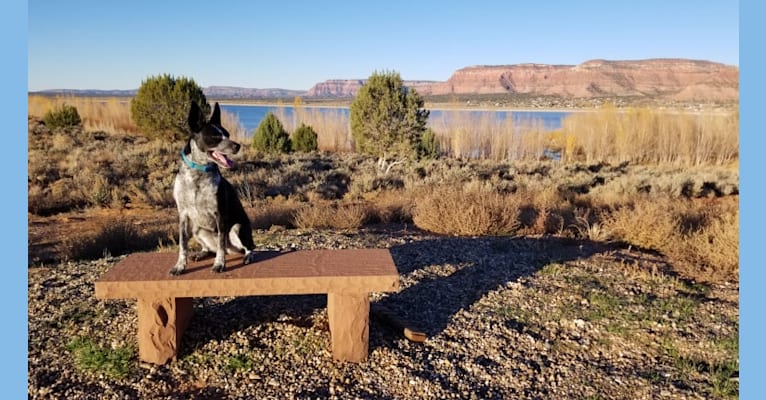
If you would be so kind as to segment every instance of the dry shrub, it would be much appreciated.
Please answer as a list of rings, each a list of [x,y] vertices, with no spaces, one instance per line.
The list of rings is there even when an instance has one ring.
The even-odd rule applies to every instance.
[[[692,201],[670,197],[644,196],[635,199],[633,203],[619,208],[603,218],[603,226],[613,239],[619,240],[641,248],[659,251],[669,258],[674,269],[688,277],[700,281],[712,282],[737,280],[738,271],[739,212],[736,197],[717,201]]]
[[[680,221],[678,213],[673,211],[672,206],[677,203],[670,196],[659,199],[655,197],[642,196],[635,199],[633,203],[620,207],[609,214],[603,221],[604,226],[614,240],[620,240],[640,248],[662,251],[670,238],[676,234]]]
[[[105,224],[96,233],[87,233],[77,237],[67,237],[62,244],[62,255],[64,259],[72,260],[97,259],[108,255],[117,256],[131,252],[156,248],[163,241],[168,241],[176,231],[154,230],[143,231],[138,229],[134,221],[124,218],[117,218]]]
[[[299,203],[285,199],[282,195],[277,197],[253,202],[253,207],[248,209],[248,214],[251,218],[253,229],[269,229],[273,226],[293,227],[293,219],[296,212],[301,206]]]
[[[332,202],[318,202],[316,203],[304,206],[296,210],[293,221],[295,226],[302,229],[331,229],[350,230],[357,229],[364,225],[368,218],[367,206],[359,203],[343,204]]]
[[[442,186],[417,196],[413,219],[414,224],[422,229],[437,233],[461,236],[500,235],[510,235],[516,233],[520,225],[519,218],[522,200],[513,195],[498,193],[493,187],[477,182],[471,182],[461,186]]]
[[[704,217],[699,221],[701,225],[690,230],[681,237],[687,246],[676,246],[667,250],[671,256],[680,260],[678,268],[684,274],[703,281],[734,281],[738,280],[739,254],[739,214],[738,205],[735,201],[730,199],[714,206],[700,205],[701,211],[705,213]]]
[[[414,196],[411,191],[399,190],[387,190],[374,193],[374,195],[367,199],[370,205],[369,212],[371,220],[386,223],[396,223],[411,222],[412,220],[414,205]]]

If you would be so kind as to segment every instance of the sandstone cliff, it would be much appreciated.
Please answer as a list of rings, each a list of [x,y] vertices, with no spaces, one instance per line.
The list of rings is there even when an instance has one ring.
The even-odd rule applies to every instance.
[[[619,97],[650,97],[686,101],[736,101],[738,97],[738,67],[713,62],[683,59],[650,59],[646,60],[624,61],[591,60],[578,65],[521,64],[498,66],[475,66],[463,68],[457,71],[445,82],[421,81],[405,81],[406,85],[414,88],[423,95],[480,94],[521,94],[533,96],[555,96],[569,98]],[[365,81],[360,79],[352,80],[330,80],[316,85],[307,93],[308,97],[353,97]]]

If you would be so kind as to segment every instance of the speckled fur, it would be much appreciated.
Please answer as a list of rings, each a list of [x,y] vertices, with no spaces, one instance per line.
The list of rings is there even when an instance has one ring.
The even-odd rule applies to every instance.
[[[196,103],[192,103],[188,119],[191,135],[183,151],[186,158],[205,170],[194,168],[182,160],[174,184],[173,195],[177,205],[179,216],[179,255],[177,263],[169,272],[174,275],[179,275],[184,271],[187,263],[188,243],[190,235],[194,236],[202,247],[202,252],[192,257],[197,260],[215,253],[215,260],[212,269],[215,273],[225,271],[225,253],[245,252],[244,264],[252,263],[254,256],[254,246],[250,221],[242,206],[235,189],[220,173],[219,164],[227,169],[231,165],[224,165],[211,156],[212,152],[225,155],[225,159],[239,151],[240,145],[229,139],[229,133],[220,125],[220,108],[216,102],[211,120],[204,124],[200,109]]]

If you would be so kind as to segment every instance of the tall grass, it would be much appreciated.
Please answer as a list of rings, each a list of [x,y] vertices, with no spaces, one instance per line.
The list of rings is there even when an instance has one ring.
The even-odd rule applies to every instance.
[[[519,123],[514,120],[511,113],[507,113],[505,118],[498,118],[496,113],[491,111],[483,112],[444,111],[437,117],[430,117],[428,124],[436,133],[442,154],[450,157],[499,160],[533,160],[542,158],[548,145],[550,135],[546,132],[538,121],[531,120]]]
[[[102,131],[115,134],[123,134],[128,133],[132,134],[139,133],[139,130],[130,117],[130,99],[113,97],[107,98],[64,96],[50,97],[31,94],[28,98],[28,114],[32,116],[41,117],[48,111],[60,107],[64,104],[76,107],[83,122],[83,127],[88,131]]]
[[[289,116],[285,107],[278,107],[274,113],[281,122],[287,131],[291,133],[295,131],[302,123],[311,126],[317,134],[317,146],[320,151],[341,152],[348,152],[353,150],[353,144],[350,129],[350,124],[348,115],[340,108],[331,110],[325,108],[309,107],[300,105],[292,107],[292,114]]]
[[[608,105],[595,112],[577,113],[565,118],[559,138],[559,144],[564,162],[580,161],[620,163],[625,161],[638,164],[713,165],[726,165],[738,160],[739,134],[738,112],[723,114],[702,114],[683,112],[669,112],[643,108],[620,111],[613,106]]]
[[[723,114],[665,111],[646,108],[634,108],[619,110],[610,104],[595,111],[574,113],[564,119],[561,130],[547,132],[538,121],[515,122],[510,112],[505,119],[498,118],[496,112],[443,111],[439,117],[429,118],[429,125],[436,133],[443,154],[450,157],[498,160],[539,160],[554,152],[560,152],[562,162],[596,162],[650,164],[701,165],[726,165],[738,161],[739,133],[738,112]]]
[[[595,162],[647,164],[700,165],[725,165],[738,162],[739,112],[713,114],[638,108],[622,110],[608,104],[593,112],[576,112],[565,118],[560,130],[551,132],[543,128],[541,122],[533,120],[517,122],[509,112],[505,118],[498,118],[496,112],[442,111],[439,116],[430,118],[427,125],[435,131],[443,155],[451,158],[526,161],[543,159],[550,155],[550,151],[559,152],[562,163]],[[130,104],[128,98],[49,97],[34,95],[28,97],[29,114],[40,118],[48,111],[64,104],[75,106],[82,119],[85,131],[104,131],[110,133],[140,133],[130,118]],[[332,152],[348,152],[353,150],[353,141],[350,132],[349,117],[342,109],[332,110],[295,104],[290,115],[285,107],[277,107],[275,113],[288,132],[292,132],[302,123],[310,126],[318,133],[318,150]],[[242,139],[249,136],[235,114],[224,112],[222,116],[224,126],[237,138]]]

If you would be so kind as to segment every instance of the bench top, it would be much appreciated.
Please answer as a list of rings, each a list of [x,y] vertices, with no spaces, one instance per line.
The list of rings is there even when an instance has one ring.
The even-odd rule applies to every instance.
[[[340,250],[305,250],[286,252],[258,251],[255,263],[242,265],[243,255],[228,255],[225,272],[216,273],[211,270],[213,257],[195,262],[190,260],[184,273],[178,276],[173,276],[168,273],[177,260],[178,252],[133,253],[108,270],[95,284],[95,297],[104,299],[131,298],[206,297],[300,294],[391,292],[399,290],[399,275],[388,249],[344,249]]]

